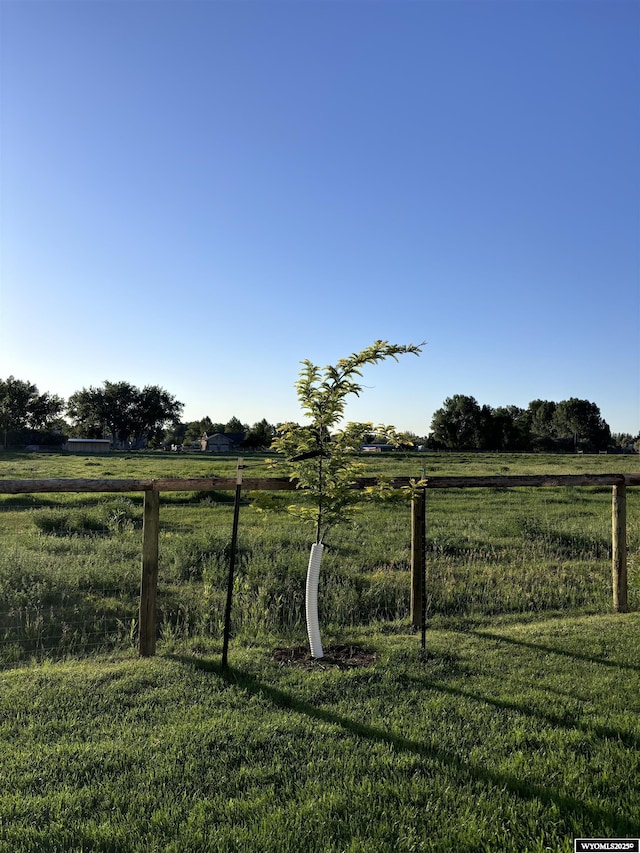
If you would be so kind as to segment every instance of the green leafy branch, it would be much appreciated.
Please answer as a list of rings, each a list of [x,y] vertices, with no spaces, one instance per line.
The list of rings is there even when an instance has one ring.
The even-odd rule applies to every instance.
[[[305,359],[295,386],[302,410],[310,419],[310,423],[303,425],[289,423],[282,426],[271,447],[284,457],[289,475],[315,498],[315,507],[292,507],[291,511],[305,520],[313,521],[316,528],[316,542],[321,543],[328,529],[345,518],[363,498],[353,487],[364,468],[353,456],[360,448],[374,428],[371,422],[361,423],[350,422],[341,427],[349,395],[359,396],[363,388],[357,378],[362,376],[362,367],[405,354],[419,355],[424,345],[398,345],[379,340],[368,347],[332,365],[321,368]],[[377,426],[374,431],[384,433],[390,442],[397,446],[407,440],[391,426]]]

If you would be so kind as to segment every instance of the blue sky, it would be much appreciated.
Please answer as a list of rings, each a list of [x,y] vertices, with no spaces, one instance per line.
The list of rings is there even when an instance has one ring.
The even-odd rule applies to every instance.
[[[428,341],[422,356],[373,367],[362,377],[367,390],[346,409],[349,419],[371,419],[426,435],[434,411],[452,394],[466,394],[492,406],[581,397],[596,402],[613,431],[640,431],[640,3],[615,0],[446,0],[294,0],[167,2],[115,0],[1,0],[0,5],[0,217],[2,248],[0,275],[0,376],[14,375],[62,397],[105,380],[161,385],[185,404],[184,419],[299,420],[294,387],[301,359],[328,364],[381,338],[400,343]]]

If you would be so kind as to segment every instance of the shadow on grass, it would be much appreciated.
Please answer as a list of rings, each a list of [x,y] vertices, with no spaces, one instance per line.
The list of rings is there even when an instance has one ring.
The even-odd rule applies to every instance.
[[[387,744],[397,751],[411,753],[441,764],[462,784],[479,782],[490,785],[526,800],[537,800],[547,806],[554,805],[565,815],[571,815],[581,828],[581,832],[613,835],[634,834],[639,830],[637,824],[610,808],[596,806],[563,794],[543,785],[526,782],[511,774],[492,770],[475,761],[466,762],[447,750],[404,737],[310,704],[289,693],[261,682],[250,674],[233,667],[223,670],[219,662],[195,658],[185,655],[170,655],[172,659],[216,675],[228,684],[238,686],[250,693],[269,700],[274,706],[301,714],[310,718],[334,725],[362,740]]]
[[[556,654],[576,660],[599,665],[606,667],[640,672],[640,665],[632,664],[626,664],[602,658],[563,649],[551,646],[520,640],[487,631],[477,630],[471,630],[469,633],[481,639],[487,639],[547,653]]]
[[[622,732],[616,729],[596,724],[583,723],[569,712],[564,714],[556,714],[511,701],[491,697],[481,694],[447,685],[437,681],[423,680],[409,676],[407,680],[427,690],[431,690],[447,694],[456,697],[464,698],[502,710],[511,711],[549,724],[555,728],[563,728],[567,730],[578,730],[602,739],[616,741],[631,749],[640,749],[640,738],[632,733]]]

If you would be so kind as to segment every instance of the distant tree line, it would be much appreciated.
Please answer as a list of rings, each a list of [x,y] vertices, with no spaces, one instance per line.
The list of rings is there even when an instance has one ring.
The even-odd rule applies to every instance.
[[[179,419],[184,406],[165,390],[155,385],[139,389],[126,382],[105,382],[101,388],[90,387],[74,393],[67,402],[66,413],[71,420],[75,431],[88,438],[100,438],[108,435],[115,446],[143,447],[160,441],[166,425]]]
[[[188,422],[176,422],[165,432],[164,444],[170,446],[199,447],[200,441],[205,435],[210,436],[220,433],[243,437],[238,443],[241,448],[254,449],[269,448],[276,434],[277,426],[270,424],[265,418],[251,426],[243,423],[235,416],[225,423],[221,422],[214,422],[207,416],[200,420]]]
[[[10,376],[0,380],[0,429],[3,446],[62,445],[68,437],[109,438],[116,447],[197,447],[203,436],[224,433],[233,435],[240,447],[248,449],[269,448],[280,424],[272,425],[264,418],[250,426],[234,416],[226,422],[214,422],[208,417],[188,422],[180,421],[184,405],[159,385],[149,385],[140,389],[127,382],[104,382],[102,386],[85,388],[72,394],[68,400],[47,392],[41,394],[33,383]],[[514,406],[493,408],[479,403],[471,396],[455,395],[446,399],[443,406],[434,413],[429,437],[410,436],[413,442],[433,449],[503,451],[597,451],[613,445],[640,450],[640,437],[623,434],[612,435],[595,402],[573,398],[559,402],[534,400],[524,409]],[[370,442],[385,443],[385,437],[371,434]]]
[[[6,379],[0,379],[0,424],[3,446],[33,442],[54,444],[61,443],[65,439],[58,438],[52,430],[53,425],[58,422],[65,405],[63,398],[48,393],[40,394],[36,386],[32,383],[10,376]]]
[[[56,395],[40,394],[34,384],[11,377],[0,381],[0,427],[3,432],[4,447],[28,444],[49,445],[62,445],[68,437],[110,438],[115,446],[139,447],[161,441],[166,426],[179,418],[184,405],[159,386],[149,386],[139,389],[127,382],[104,382],[102,387],[89,387],[75,393],[67,401]]]
[[[169,392],[157,385],[149,385],[140,389],[127,382],[105,382],[99,387],[90,386],[74,393],[68,400],[48,393],[41,394],[33,383],[10,376],[4,380],[0,379],[0,427],[3,446],[22,446],[31,444],[60,446],[70,437],[109,438],[115,447],[131,448],[194,445],[205,436],[219,432],[241,436],[240,445],[249,448],[270,447],[277,428],[264,419],[251,426],[244,424],[235,416],[225,423],[215,423],[208,416],[198,421],[184,422],[180,420],[184,406]]]
[[[613,437],[596,404],[587,400],[572,398],[560,402],[533,400],[525,410],[513,405],[495,408],[480,404],[471,396],[456,395],[446,399],[443,406],[435,412],[431,424],[429,445],[435,449],[481,450],[492,451],[601,451],[612,445]],[[632,436],[619,436],[623,440],[633,444]]]

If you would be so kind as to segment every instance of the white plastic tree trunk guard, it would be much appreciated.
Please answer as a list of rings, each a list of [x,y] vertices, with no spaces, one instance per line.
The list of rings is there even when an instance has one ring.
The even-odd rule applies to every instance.
[[[306,583],[306,594],[305,599],[307,630],[312,658],[322,658],[324,655],[320,635],[318,619],[318,587],[320,567],[324,546],[320,543],[314,543],[311,547]]]

